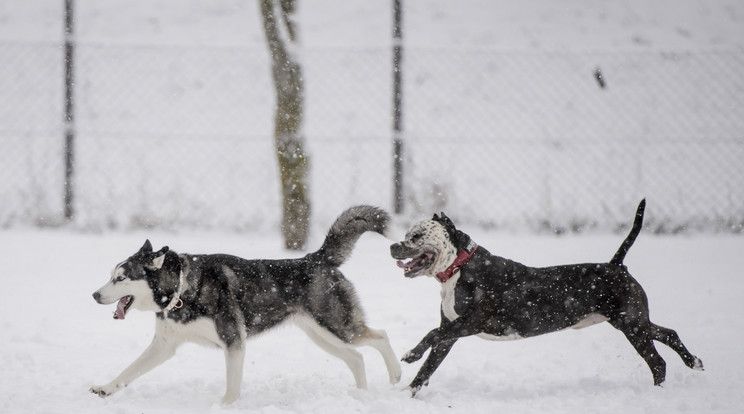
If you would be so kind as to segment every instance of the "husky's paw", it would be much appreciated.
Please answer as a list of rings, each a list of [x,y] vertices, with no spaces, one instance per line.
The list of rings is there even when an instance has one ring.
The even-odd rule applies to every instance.
[[[111,395],[118,390],[114,387],[106,386],[93,386],[88,390],[92,393],[97,395],[102,398],[105,398]]]
[[[389,372],[389,378],[390,384],[396,384],[401,381],[402,374],[402,370],[399,364],[393,370]]]
[[[423,353],[418,352],[414,349],[404,354],[401,360],[406,363],[412,363],[418,361],[423,355]]]
[[[236,401],[239,397],[239,393],[226,393],[222,399],[221,402],[222,405],[227,405],[231,404]]]

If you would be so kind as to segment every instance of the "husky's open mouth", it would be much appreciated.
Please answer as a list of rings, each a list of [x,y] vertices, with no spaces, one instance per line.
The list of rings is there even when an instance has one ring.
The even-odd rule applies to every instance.
[[[404,269],[404,276],[411,277],[415,275],[425,269],[429,267],[434,262],[436,258],[436,254],[431,251],[425,251],[420,254],[416,256],[411,258],[411,260],[407,262],[403,262],[402,260],[397,260],[397,267]]]
[[[118,302],[116,309],[112,318],[121,320],[125,319],[126,314],[129,309],[133,303],[134,297],[130,295],[122,297]]]

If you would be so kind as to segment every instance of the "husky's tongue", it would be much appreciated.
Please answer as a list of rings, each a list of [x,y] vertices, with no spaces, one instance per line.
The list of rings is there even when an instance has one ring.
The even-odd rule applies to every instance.
[[[115,318],[121,320],[125,319],[125,309],[128,302],[129,297],[124,297],[119,300],[117,305],[115,314]]]

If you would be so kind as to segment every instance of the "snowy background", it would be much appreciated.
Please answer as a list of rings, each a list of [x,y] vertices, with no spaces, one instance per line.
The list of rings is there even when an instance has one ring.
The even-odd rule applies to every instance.
[[[701,229],[740,232],[744,225],[744,173],[740,161],[744,156],[744,30],[741,1],[531,1],[526,3],[468,0],[455,5],[447,1],[407,1],[404,12],[404,174],[406,217],[410,220],[444,209],[460,222],[493,228],[536,231],[618,230],[643,196],[657,207],[646,219],[649,230],[668,233]],[[243,1],[116,0],[103,2],[76,1],[76,129],[74,190],[76,215],[71,227],[92,230],[146,228],[275,231],[279,220],[276,164],[272,147],[273,92],[257,4]],[[301,2],[299,15],[306,94],[305,120],[314,224],[326,223],[352,203],[392,206],[391,69],[391,2]],[[61,0],[30,2],[5,1],[0,8],[0,89],[8,99],[0,104],[0,191],[0,226],[61,224],[63,208]],[[608,85],[600,89],[592,73],[600,67]]]
[[[297,328],[284,327],[249,342],[241,399],[227,408],[217,404],[224,390],[223,353],[188,344],[171,360],[107,401],[87,393],[89,386],[109,381],[147,346],[153,333],[153,315],[134,312],[124,321],[111,320],[111,308],[95,304],[89,295],[106,281],[112,267],[150,238],[156,244],[191,253],[227,252],[250,258],[287,256],[277,233],[278,195],[270,138],[271,94],[264,41],[256,2],[233,0],[77,0],[77,36],[80,41],[78,191],[76,222],[59,230],[28,228],[34,224],[58,224],[61,210],[61,78],[62,0],[0,1],[0,87],[6,99],[0,106],[0,243],[6,268],[0,275],[0,412],[9,413],[325,412],[404,413],[471,412],[737,413],[742,410],[744,318],[738,304],[744,292],[744,240],[731,235],[654,236],[645,230],[625,261],[649,294],[653,321],[677,330],[686,345],[705,362],[706,373],[690,371],[669,349],[658,346],[669,366],[665,387],[653,387],[649,370],[620,333],[605,325],[509,343],[492,343],[473,338],[461,340],[416,400],[401,390],[414,376],[421,363],[404,367],[402,384],[389,387],[381,359],[373,350],[364,351],[370,390],[357,391],[347,367],[314,347]],[[614,229],[629,222],[638,199],[649,196],[648,228],[672,233],[679,225],[740,231],[744,215],[742,152],[743,104],[744,3],[738,0],[512,1],[490,0],[407,0],[403,27],[409,58],[407,134],[412,146],[423,149],[408,160],[415,167],[409,181],[408,212],[399,219],[399,229],[442,208],[489,250],[533,266],[609,259],[624,236],[599,231],[561,237],[532,235],[522,230],[587,228]],[[390,2],[306,0],[299,3],[308,85],[307,130],[313,165],[314,221],[311,248],[318,246],[331,220],[351,203],[366,202],[390,208]],[[438,323],[439,290],[432,280],[404,280],[387,253],[390,241],[368,234],[343,269],[359,291],[371,326],[386,329],[399,356]],[[590,74],[600,63],[608,77],[608,90],[598,89]],[[479,143],[459,159],[447,158],[458,142]],[[465,66],[478,74],[445,82]],[[241,100],[248,92],[260,105]],[[493,90],[514,93],[502,99]]]

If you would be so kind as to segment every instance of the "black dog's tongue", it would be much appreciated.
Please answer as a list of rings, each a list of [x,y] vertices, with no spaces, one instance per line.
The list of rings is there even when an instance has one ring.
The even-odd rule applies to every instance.
[[[398,267],[405,270],[409,270],[415,267],[419,266],[426,260],[431,259],[432,255],[431,253],[426,253],[412,259],[407,263],[403,262],[402,260],[398,260],[396,263]]]
[[[407,263],[403,262],[402,260],[398,260],[396,263],[398,267],[404,269],[404,270],[408,270],[412,268],[418,261],[416,260],[412,260]]]
[[[128,302],[128,297],[122,297],[117,304],[116,310],[113,317],[116,319],[122,320],[125,319],[125,308]]]

